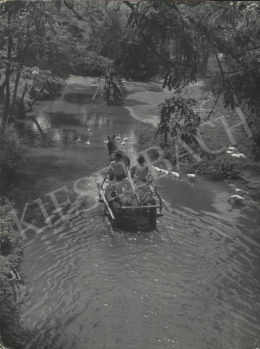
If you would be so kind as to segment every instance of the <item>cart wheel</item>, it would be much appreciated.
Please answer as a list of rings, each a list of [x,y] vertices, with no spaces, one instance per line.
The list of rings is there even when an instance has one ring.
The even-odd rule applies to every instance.
[[[149,211],[150,211],[149,214],[149,221],[151,225],[152,230],[155,230],[156,229],[157,219],[157,212],[156,208],[150,208]],[[154,199],[152,205],[155,205],[156,204],[155,200]]]

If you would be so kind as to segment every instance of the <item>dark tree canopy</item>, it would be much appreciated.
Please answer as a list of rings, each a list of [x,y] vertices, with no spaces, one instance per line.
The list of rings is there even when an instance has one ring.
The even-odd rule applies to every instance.
[[[137,35],[144,40],[149,48],[159,60],[164,78],[163,86],[173,90],[173,98],[165,102],[161,109],[161,122],[159,126],[159,134],[165,134],[170,131],[175,134],[179,127],[169,125],[179,125],[177,121],[180,114],[175,113],[182,99],[181,105],[187,105],[183,110],[184,125],[189,125],[188,127],[182,127],[182,133],[187,131],[192,117],[194,126],[198,125],[195,113],[191,118],[192,113],[190,100],[185,101],[181,95],[184,88],[193,83],[202,75],[206,79],[208,88],[218,98],[222,95],[226,107],[234,108],[236,104],[245,104],[253,112],[260,113],[260,97],[259,93],[260,85],[260,49],[259,37],[260,23],[259,19],[260,7],[259,2],[247,2],[243,1],[235,2],[228,1],[200,2],[186,1],[182,2],[169,0],[162,1],[156,0],[134,2],[122,1],[131,11],[128,21],[129,27],[137,29]],[[209,57],[214,57],[218,68],[212,72],[205,70],[205,63]]]
[[[222,97],[226,107],[234,108],[236,104],[246,105],[250,111],[258,115],[260,110],[260,98],[258,93],[260,86],[259,36],[260,32],[260,2],[204,1],[144,0],[115,2],[58,0],[60,1],[6,1],[0,4],[0,42],[1,60],[0,67],[6,78],[0,87],[0,92],[5,91],[5,103],[3,125],[5,125],[8,115],[14,116],[16,99],[20,84],[20,77],[26,73],[31,81],[35,78],[30,75],[35,67],[45,71],[64,76],[70,74],[103,76],[105,80],[105,97],[108,103],[122,103],[123,89],[121,76],[127,79],[141,80],[145,81],[160,71],[164,79],[163,86],[172,91],[173,97],[162,104],[160,111],[161,121],[158,132],[166,138],[166,133],[186,135],[193,132],[200,120],[192,110],[192,105],[196,102],[185,98],[183,92],[187,86],[202,77],[207,84],[208,88],[218,99]],[[211,71],[207,67],[208,58],[214,58],[217,68]],[[16,74],[16,88],[10,92],[10,76]],[[25,94],[30,92],[28,84]]]

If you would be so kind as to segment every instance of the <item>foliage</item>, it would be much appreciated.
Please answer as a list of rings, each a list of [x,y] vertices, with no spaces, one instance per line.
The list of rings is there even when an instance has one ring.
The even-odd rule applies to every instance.
[[[0,199],[0,290],[1,288],[0,297],[0,326],[2,339],[8,346],[12,346],[14,348],[21,348],[24,340],[24,330],[22,329],[18,307],[14,300],[14,292],[10,281],[7,280],[10,269],[10,267],[18,267],[21,261],[22,251],[18,234],[18,232],[14,231],[12,224],[12,218],[10,212],[14,207],[14,204],[2,197]]]
[[[5,281],[1,286],[2,291],[0,295],[0,326],[2,339],[5,345],[14,349],[23,349],[25,342],[25,331],[22,326],[20,318],[19,310],[13,298],[12,288],[9,282]]]
[[[143,182],[139,181],[131,182],[134,183],[135,191],[137,195],[136,196],[133,190],[133,188],[129,180],[125,178],[125,180],[116,183],[116,184],[112,183],[109,185],[110,189],[111,190],[115,191],[116,195],[120,196],[120,201],[123,205],[128,206],[132,206],[147,205],[152,202],[153,198],[153,195],[151,190],[149,186],[144,184]],[[138,202],[137,197],[139,198],[140,202]]]
[[[131,32],[128,28],[128,31],[123,38],[118,46],[117,56],[115,60],[115,65],[119,67],[120,71],[124,77],[128,80],[139,81],[146,81],[158,72],[160,65],[157,58],[154,54],[149,48],[147,44],[141,37],[137,36],[135,32]]]
[[[190,145],[194,152],[203,159],[199,162],[195,161],[191,154],[188,153],[180,158],[180,166],[182,172],[190,173],[198,169],[200,173],[205,175],[215,180],[234,179],[240,178],[241,172],[249,170],[257,174],[260,170],[259,164],[254,162],[251,158],[242,159],[244,160],[231,157],[230,154],[223,153],[214,155],[205,152],[196,141],[194,138]],[[158,139],[154,140],[155,128],[147,125],[141,128],[137,128],[135,131],[137,142],[136,144],[139,151],[146,149],[153,146],[158,145],[163,149],[164,158],[170,161],[174,166],[176,163],[176,151],[174,142],[169,145],[160,144]],[[181,149],[180,147],[180,155],[182,155]],[[214,142],[210,146],[214,146]]]
[[[105,101],[108,105],[108,106],[113,105],[122,105],[123,103],[123,96],[125,92],[125,89],[124,84],[121,77],[118,73],[114,68],[111,68],[104,73],[104,79],[105,81],[102,96]]]
[[[126,38],[126,33],[122,33],[125,31],[125,24],[127,20],[126,14],[122,10],[122,6],[120,12],[117,5],[114,1],[107,4],[102,20],[102,25],[93,27],[93,36],[96,38],[90,44],[90,49],[96,51],[101,55],[110,59],[115,60],[118,58],[121,52],[120,46],[122,42],[123,38]]]
[[[24,155],[24,151],[21,147],[21,142],[16,131],[13,126],[9,126],[3,134],[1,134],[0,143],[0,162],[1,180],[6,179],[13,176],[16,172],[16,171],[22,163],[22,155]]]
[[[260,30],[259,15],[260,9],[259,4],[250,2],[241,2],[237,3],[233,2],[228,6],[224,6],[227,12],[223,17],[221,22],[218,22],[219,30],[219,35],[214,38],[214,44],[217,50],[223,53],[223,60],[219,63],[222,68],[219,73],[222,83],[218,90],[223,94],[226,106],[230,106],[234,109],[234,102],[241,103],[245,102],[247,106],[252,112],[259,111],[260,102],[258,93],[260,84],[260,78],[259,71],[260,65],[259,58],[259,36]]]
[[[254,142],[252,142],[251,151],[254,156],[255,160],[258,161],[260,160],[260,119],[257,113],[255,112],[253,113],[247,110],[245,111],[243,108],[243,112],[247,117],[247,122],[250,129],[252,133]]]
[[[229,178],[236,179],[238,178],[241,171],[240,164],[241,160],[231,158],[228,154],[224,154],[220,155],[211,157],[206,157],[206,155],[203,159],[196,167],[199,171],[199,172],[208,176],[212,179],[217,180],[223,180]]]
[[[177,94],[174,94],[172,98],[165,100],[165,103],[161,104],[159,113],[160,115],[160,122],[158,128],[157,135],[162,136],[160,137],[161,143],[167,143],[169,135],[172,139],[177,136],[184,140],[184,141],[191,144],[192,137],[196,132],[196,130],[200,123],[200,117],[194,112],[192,108],[196,103],[196,101],[190,98],[184,98]]]
[[[71,3],[71,1],[64,1],[15,2],[7,1],[0,4],[0,31],[2,35],[0,42],[0,50],[2,57],[0,68],[5,69],[5,79],[1,91],[5,88],[5,106],[2,121],[2,130],[3,132],[10,114],[11,120],[21,112],[25,114],[26,110],[23,106],[24,94],[32,92],[29,86],[33,81],[33,87],[37,88],[36,84],[42,83],[39,89],[41,95],[45,89],[51,95],[55,92],[56,84],[46,72],[55,73],[63,77],[72,74],[100,74],[111,62],[107,59],[103,59],[95,52],[89,52],[90,38],[92,26],[101,24],[104,4],[92,2]],[[28,79],[23,89],[22,96],[16,96],[20,85],[20,79],[26,69],[31,69]],[[16,74],[14,88],[10,91],[10,78]],[[39,72],[35,73],[32,67],[39,67]],[[28,102],[30,112],[34,103]],[[36,101],[41,97],[37,96]]]
[[[157,1],[146,1],[138,2],[135,6],[125,1],[125,2],[132,10],[128,20],[128,26],[137,28],[140,35],[154,53],[160,60],[161,65],[163,65],[167,74],[166,78],[168,87],[178,89],[187,85],[188,83],[196,81],[197,67],[199,59],[199,42],[195,38],[195,32],[186,23],[187,20],[181,16],[176,4],[171,1]]]
[[[0,196],[0,254],[4,256],[17,253],[20,257],[21,252],[18,247],[19,247],[19,237],[17,232],[13,228],[13,219],[10,212],[14,209],[14,204],[7,199]],[[11,257],[10,261],[13,260],[13,262],[17,259]],[[17,263],[15,265],[17,268]]]
[[[12,20],[11,24],[12,30],[12,40],[16,45],[13,47],[12,62],[16,62],[18,67],[25,52],[25,65],[32,66],[36,65],[43,69],[51,69],[50,61],[57,65],[61,64],[60,58],[64,61],[69,59],[68,54],[72,52],[74,58],[87,52],[87,46],[90,40],[91,26],[94,23],[98,24],[98,19],[102,18],[102,6],[92,2],[80,2],[71,4],[67,7],[68,2],[64,1],[54,1],[46,2],[42,1],[36,2],[13,2],[8,1],[0,5],[1,14],[4,24],[6,19],[6,13],[12,10]],[[3,26],[3,30],[7,35],[7,31]],[[2,41],[6,46],[6,41]],[[85,15],[88,21],[84,17]]]
[[[58,90],[64,85],[64,80],[56,76],[54,76],[50,70],[41,70],[37,67],[27,68],[29,67],[24,67],[21,72],[21,78],[22,76],[24,82],[27,86],[27,91],[31,98],[35,98],[35,96],[34,92],[38,90],[44,85],[46,86],[45,89],[50,93],[50,97],[53,97]]]
[[[71,74],[80,75],[100,75],[102,71],[102,67],[106,60],[101,57],[95,47],[92,46],[91,35],[94,31],[93,26],[100,24],[102,16],[102,6],[93,2],[78,2],[74,4],[74,9],[83,16],[87,15],[88,21],[86,22],[77,18],[71,18],[71,13],[65,8],[61,8],[57,15],[54,12],[55,20],[54,32],[50,31],[47,33],[45,46],[44,48],[42,66],[45,69],[51,69],[53,73],[60,75],[67,75]]]
[[[77,64],[73,63],[74,65],[75,73],[79,75],[88,76],[102,76],[103,72],[112,66],[112,61],[109,59],[105,57],[99,55],[94,52],[88,52],[84,57],[80,58],[77,59]]]
[[[181,95],[183,105],[190,106],[190,99],[185,97],[185,87],[197,80],[200,70],[210,56],[215,58],[216,66],[212,71],[206,69],[207,88],[218,98],[222,95],[224,99],[225,107],[234,109],[237,104],[245,103],[249,109],[259,115],[260,99],[258,91],[260,87],[259,37],[260,29],[260,4],[256,2],[247,2],[243,1],[235,2],[228,1],[204,2],[176,2],[169,0],[164,1],[154,0],[135,2],[123,1],[131,10],[128,22],[129,26],[136,29],[139,35],[158,58],[163,72],[164,82],[163,86],[174,91],[173,99],[165,103],[164,110],[170,105],[176,103],[176,99]],[[165,138],[172,117],[176,118],[175,114],[163,113],[161,108],[161,119],[159,131],[162,130]],[[173,134],[179,132],[179,122],[172,126],[174,130]],[[196,125],[197,117],[194,112],[190,117]],[[182,113],[182,118],[185,124],[186,115]]]
[[[41,70],[37,67],[23,67],[20,72],[21,73],[21,77],[18,89],[17,88],[16,99],[15,104],[13,109],[12,118],[10,116],[9,121],[13,121],[13,118],[26,119],[26,112],[32,111],[34,105],[38,100],[49,99],[53,98],[57,93],[64,85],[64,79],[52,75],[51,71],[45,70]]]
[[[135,29],[125,25],[130,12],[129,9],[118,2],[109,2],[106,7],[102,24],[93,31],[95,39],[90,46],[90,49],[95,49],[101,55],[113,60],[116,66],[124,78],[139,81],[143,81],[157,72],[159,67],[157,63],[156,58],[143,39],[138,34]]]
[[[51,26],[52,24],[52,18],[49,13],[45,9],[45,2],[17,2],[7,1],[0,4],[0,10],[1,26],[4,36],[1,49],[6,53],[3,60],[2,59],[1,67],[5,69],[5,85],[6,93],[5,104],[2,121],[2,132],[4,132],[9,115],[13,117],[15,109],[18,86],[21,75],[21,70],[25,64],[29,49],[37,45],[43,45],[43,39],[45,36],[46,28],[47,24]],[[10,78],[13,73],[16,73],[15,85],[11,96],[10,85]]]
[[[208,176],[212,179],[216,180],[233,179],[233,180],[241,178],[241,173],[246,172],[244,171],[249,171],[256,174],[260,172],[260,167],[259,163],[257,163],[250,159],[243,159],[243,160],[235,158],[230,157],[230,155],[225,153],[225,154],[206,156],[204,156],[201,162],[197,163],[193,166],[193,169],[198,169],[200,173]]]

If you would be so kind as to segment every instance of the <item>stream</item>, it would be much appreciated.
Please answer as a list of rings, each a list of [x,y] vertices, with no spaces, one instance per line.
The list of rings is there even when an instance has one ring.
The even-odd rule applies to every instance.
[[[260,334],[260,229],[259,211],[250,200],[245,206],[231,205],[227,200],[232,193],[226,183],[209,181],[201,176],[193,183],[184,178],[178,180],[168,176],[158,181],[158,191],[176,213],[164,212],[164,216],[159,218],[155,232],[143,232],[113,231],[107,217],[103,216],[103,204],[79,214],[64,222],[59,219],[41,233],[26,231],[24,260],[22,268],[28,290],[27,299],[22,307],[22,318],[24,327],[28,332],[26,349],[115,349],[151,349],[155,348],[200,349],[252,349]],[[73,188],[75,181],[103,168],[107,164],[108,154],[105,142],[107,134],[127,136],[129,140],[125,146],[120,145],[129,155],[133,165],[136,158],[135,141],[135,130],[143,124],[131,116],[125,107],[108,107],[91,99],[98,85],[94,79],[71,77],[59,97],[52,101],[39,101],[37,119],[42,131],[30,120],[21,129],[28,142],[27,166],[21,175],[20,187],[13,193],[18,204],[19,218],[25,205],[40,197],[44,203],[51,199],[49,193],[56,191],[60,202],[66,201],[67,196],[72,203],[78,200]],[[37,218],[30,217],[31,222],[37,226]]]

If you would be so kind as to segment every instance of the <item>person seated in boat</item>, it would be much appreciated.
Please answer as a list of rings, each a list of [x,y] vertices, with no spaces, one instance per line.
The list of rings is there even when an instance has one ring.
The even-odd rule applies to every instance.
[[[117,151],[115,154],[115,160],[111,161],[109,165],[107,170],[107,174],[111,177],[108,178],[111,180],[115,177],[117,181],[120,181],[127,177],[127,169],[126,164],[122,156],[122,152],[121,151]]]
[[[148,167],[145,163],[145,159],[143,155],[140,155],[137,160],[138,164],[132,167],[131,172],[131,176],[135,181],[135,179],[144,182],[146,182],[146,180],[148,173]]]

